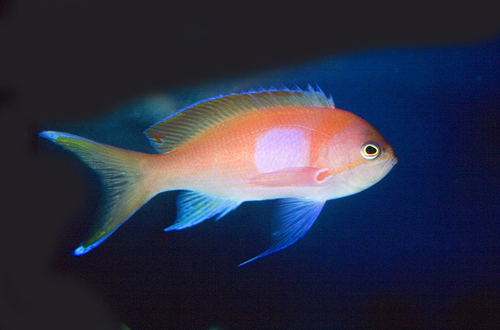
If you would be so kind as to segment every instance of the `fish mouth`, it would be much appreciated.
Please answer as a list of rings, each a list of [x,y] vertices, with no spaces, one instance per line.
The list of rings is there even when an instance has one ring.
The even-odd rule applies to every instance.
[[[391,171],[394,166],[398,163],[398,159],[396,156],[392,155],[390,156],[389,156],[383,168],[384,176],[389,172]]]

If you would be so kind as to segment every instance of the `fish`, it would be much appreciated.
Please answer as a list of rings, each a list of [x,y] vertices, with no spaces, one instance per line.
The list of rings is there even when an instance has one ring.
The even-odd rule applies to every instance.
[[[198,224],[210,218],[220,219],[246,201],[279,200],[271,217],[272,233],[271,246],[264,252],[245,262],[241,266],[286,248],[305,235],[318,217],[326,201],[355,194],[372,186],[388,174],[398,161],[392,147],[372,125],[352,112],[336,108],[331,95],[327,97],[319,87],[308,85],[307,89],[270,88],[218,96],[201,101],[178,111],[146,129],[144,133],[157,154],[150,154],[114,147],[64,132],[41,131],[39,137],[46,139],[73,153],[100,176],[103,192],[103,196],[96,221],[82,242],[72,253],[76,256],[86,254],[104,241],[142,206],[158,194],[169,191],[181,191],[176,198],[177,213],[175,222],[164,231],[181,230]]]

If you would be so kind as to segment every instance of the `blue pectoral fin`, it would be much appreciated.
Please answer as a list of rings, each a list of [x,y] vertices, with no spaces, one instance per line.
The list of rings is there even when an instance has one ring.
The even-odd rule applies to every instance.
[[[280,200],[272,219],[272,224],[275,228],[272,234],[272,245],[267,251],[239,265],[239,267],[257,259],[279,251],[291,245],[303,236],[310,228],[322,210],[325,201],[321,201],[306,199],[289,199]]]

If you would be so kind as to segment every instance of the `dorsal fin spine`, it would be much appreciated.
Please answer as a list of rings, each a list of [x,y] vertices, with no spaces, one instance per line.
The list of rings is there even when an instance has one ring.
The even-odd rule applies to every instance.
[[[173,151],[180,145],[208,129],[226,120],[243,113],[261,108],[268,108],[286,106],[299,106],[334,107],[332,98],[327,98],[318,86],[316,90],[308,84],[308,91],[304,91],[297,87],[291,90],[287,88],[277,89],[273,87],[267,90],[263,89],[237,94],[221,95],[198,102],[175,113],[150,127],[144,131],[151,144],[158,152],[163,153]]]

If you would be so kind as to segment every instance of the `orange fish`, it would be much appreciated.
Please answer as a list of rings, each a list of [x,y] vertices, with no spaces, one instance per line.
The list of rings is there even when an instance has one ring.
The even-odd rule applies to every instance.
[[[199,102],[172,115],[149,128],[144,132],[152,145],[160,154],[148,154],[126,150],[91,141],[71,134],[44,130],[39,135],[74,153],[91,168],[99,174],[102,181],[104,197],[97,224],[73,254],[82,255],[99,245],[143,205],[159,193],[175,190],[185,190],[177,198],[177,220],[164,231],[185,229],[215,216],[217,221],[245,201],[280,199],[272,219],[274,227],[271,248],[241,265],[288,247],[304,235],[319,215],[325,201],[358,193],[381,180],[397,162],[392,147],[369,123],[350,112],[336,108],[331,97],[327,98],[321,90],[309,86],[308,90],[270,89],[217,97]]]

